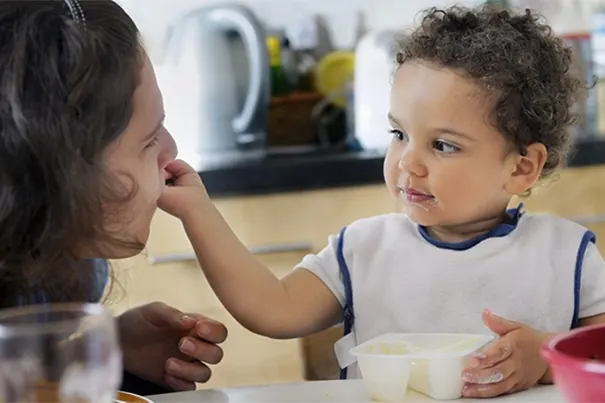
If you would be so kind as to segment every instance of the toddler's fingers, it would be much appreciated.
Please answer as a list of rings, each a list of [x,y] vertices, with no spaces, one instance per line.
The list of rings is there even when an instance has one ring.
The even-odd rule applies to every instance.
[[[188,164],[184,161],[180,160],[174,160],[168,164],[165,168],[165,170],[173,185],[180,186],[202,186],[201,179],[196,171]]]
[[[512,359],[514,357],[510,357],[493,366],[488,368],[470,368],[463,371],[462,377],[465,382],[470,384],[485,385],[500,383],[514,374],[517,367],[516,361]]]
[[[191,166],[184,161],[179,159],[177,159],[170,162],[165,168],[168,173],[177,178],[183,175],[188,173],[195,172]]]
[[[469,364],[470,368],[486,368],[491,367],[505,360],[511,356],[513,350],[513,346],[506,337],[499,339],[491,344],[484,352],[478,353],[471,357]]]
[[[466,384],[463,389],[462,393],[464,397],[475,398],[490,398],[515,392],[515,391],[520,390],[518,381],[514,375],[513,375],[498,383],[482,384]]]

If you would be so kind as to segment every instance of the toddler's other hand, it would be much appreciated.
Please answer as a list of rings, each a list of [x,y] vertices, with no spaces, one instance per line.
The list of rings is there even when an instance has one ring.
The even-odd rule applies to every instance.
[[[173,184],[165,186],[165,187],[158,201],[158,205],[161,209],[178,218],[182,219],[189,213],[199,208],[202,202],[208,200],[208,195],[199,175],[192,167],[182,160],[176,160],[167,165],[166,169]]]
[[[462,372],[463,379],[466,383],[462,393],[466,397],[472,397],[485,398],[512,393],[527,389],[537,384],[546,373],[549,365],[541,358],[539,351],[541,346],[551,335],[543,333],[522,324],[502,318],[486,310],[483,314],[483,320],[486,326],[501,337],[489,346],[484,353],[475,355],[471,360],[468,367]]]

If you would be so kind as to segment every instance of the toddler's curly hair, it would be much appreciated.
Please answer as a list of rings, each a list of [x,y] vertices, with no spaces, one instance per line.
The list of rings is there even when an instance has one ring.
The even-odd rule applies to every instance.
[[[431,8],[425,11],[420,26],[402,41],[396,59],[398,66],[410,60],[421,60],[440,67],[455,69],[472,78],[496,100],[490,119],[495,126],[523,155],[528,145],[538,142],[544,144],[548,153],[541,177],[546,178],[565,164],[570,145],[569,127],[578,119],[572,112],[572,107],[584,85],[571,71],[572,52],[544,21],[540,16],[528,10],[523,14],[516,14],[509,11],[490,7],[469,8],[455,6],[445,9]]]

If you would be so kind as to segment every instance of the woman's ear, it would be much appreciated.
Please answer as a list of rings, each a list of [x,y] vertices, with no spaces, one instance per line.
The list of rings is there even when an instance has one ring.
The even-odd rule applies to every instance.
[[[512,195],[518,195],[523,193],[532,188],[539,180],[547,158],[547,148],[541,143],[534,143],[526,147],[526,154],[515,156],[515,162],[513,170],[505,184],[505,190]]]

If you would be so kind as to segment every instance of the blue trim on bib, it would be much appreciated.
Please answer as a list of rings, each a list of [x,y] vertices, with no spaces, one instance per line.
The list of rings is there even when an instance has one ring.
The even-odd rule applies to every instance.
[[[344,337],[351,333],[354,323],[353,299],[352,290],[352,286],[349,269],[345,260],[343,251],[344,245],[344,234],[347,227],[343,227],[340,231],[338,240],[336,257],[338,262],[340,275],[344,286],[345,299],[344,314]],[[347,368],[340,369],[340,379],[347,379]]]
[[[426,241],[435,246],[442,249],[447,249],[451,250],[462,251],[470,249],[486,239],[507,236],[515,229],[523,213],[523,204],[521,204],[517,207],[506,211],[507,216],[504,222],[495,226],[495,227],[486,232],[475,237],[458,243],[453,243],[437,240],[431,237],[425,227],[421,226],[418,227],[419,233]]]
[[[573,316],[571,326],[571,330],[579,326],[579,319],[581,283],[582,268],[586,250],[589,244],[596,242],[596,235],[590,231],[586,231],[582,238],[579,246],[576,260],[574,282],[574,303]]]

